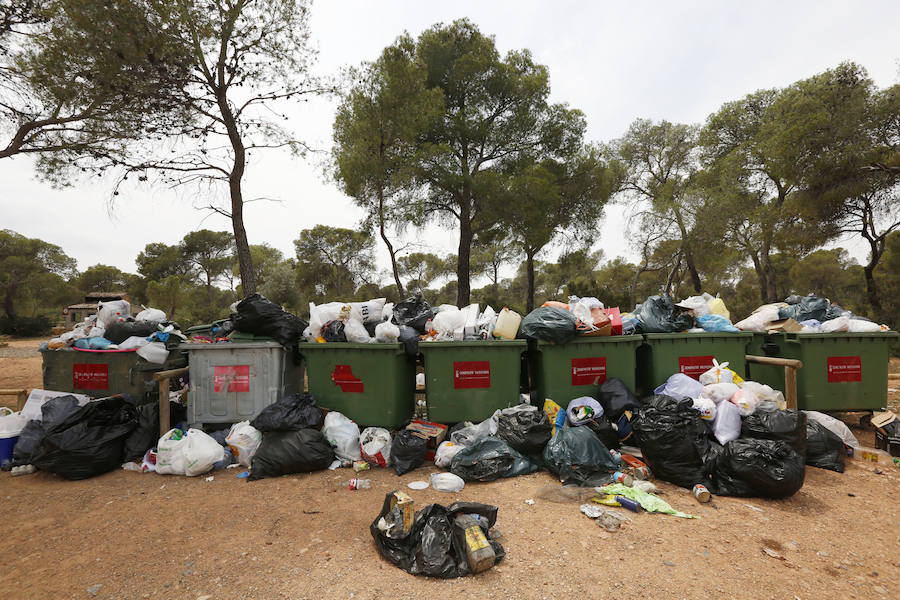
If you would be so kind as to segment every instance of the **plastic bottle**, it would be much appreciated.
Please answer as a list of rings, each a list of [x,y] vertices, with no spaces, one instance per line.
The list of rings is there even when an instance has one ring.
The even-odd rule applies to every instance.
[[[365,479],[353,478],[348,481],[347,485],[350,490],[367,489],[371,489],[371,482],[369,479]]]

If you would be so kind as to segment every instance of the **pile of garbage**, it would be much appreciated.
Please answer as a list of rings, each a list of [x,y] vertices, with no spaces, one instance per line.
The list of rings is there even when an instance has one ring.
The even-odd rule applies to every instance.
[[[624,333],[702,333],[706,332],[717,333],[731,333],[740,331],[731,322],[729,312],[723,300],[706,293],[695,296],[691,296],[677,303],[668,295],[656,295],[648,297],[645,301],[637,305],[633,313],[622,314]]]
[[[768,304],[756,308],[750,316],[735,324],[739,330],[769,333],[777,332],[798,333],[873,333],[889,331],[888,325],[880,325],[862,316],[856,315],[825,298],[811,294],[806,296],[793,295],[778,303]]]
[[[115,300],[107,302],[99,302],[97,313],[87,317],[70,331],[41,344],[40,350],[80,350],[133,351],[150,363],[164,364],[169,354],[167,346],[187,338],[181,332],[178,324],[167,320],[165,312],[157,309],[142,307],[141,311],[132,318],[130,303],[124,300]]]
[[[236,336],[236,332],[250,337],[274,340],[283,346],[292,347],[296,345],[308,324],[302,319],[286,311],[260,294],[254,293],[231,305],[229,317],[207,325],[198,325],[187,330],[189,343],[211,344],[232,342]]]

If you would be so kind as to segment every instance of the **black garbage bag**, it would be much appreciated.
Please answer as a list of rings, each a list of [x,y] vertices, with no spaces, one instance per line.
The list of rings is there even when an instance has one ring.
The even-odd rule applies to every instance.
[[[321,336],[328,342],[348,342],[344,331],[345,325],[343,321],[337,320],[333,320],[326,323],[322,328]]]
[[[807,421],[806,430],[806,450],[805,459],[806,465],[843,473],[845,468],[844,461],[845,451],[843,442],[839,436],[816,421]]]
[[[321,429],[324,421],[324,416],[321,410],[316,404],[315,395],[311,393],[299,393],[287,396],[276,402],[263,408],[257,416],[250,422],[251,426],[262,432],[275,431],[294,431],[307,428]]]
[[[621,379],[613,377],[608,379],[598,386],[594,396],[604,409],[604,415],[611,421],[616,422],[625,411],[635,411],[639,409],[641,405],[637,398]]]
[[[552,436],[552,427],[545,412],[537,407],[528,405],[521,405],[513,408],[501,410],[498,418],[497,435],[506,442],[515,450],[527,456],[535,462],[542,460],[543,449]]]
[[[138,422],[137,427],[126,437],[123,450],[123,462],[140,461],[148,450],[156,446],[160,437],[159,432],[159,405],[157,401],[136,406]],[[180,403],[170,401],[170,424],[176,424],[186,420],[186,406]]]
[[[266,336],[274,339],[284,346],[292,346],[298,343],[303,331],[308,326],[307,322],[292,314],[285,311],[279,306],[271,302],[262,295],[256,293],[246,296],[237,306],[237,313],[232,318],[235,330],[260,336]]]
[[[585,487],[605,485],[610,482],[609,474],[617,470],[618,466],[605,446],[590,429],[583,427],[569,427],[561,430],[549,441],[544,450],[544,462],[549,471],[558,476],[563,485],[574,485]]]
[[[713,493],[726,496],[760,497],[767,498],[783,498],[791,496],[802,487],[805,476],[804,458],[793,449],[787,442],[779,440],[739,438],[728,442],[717,460],[711,474],[712,483],[709,488]]]
[[[42,420],[31,420],[27,422],[14,448],[12,466],[20,466],[31,464],[33,455],[38,448],[44,436],[45,430],[54,424],[67,418],[81,407],[76,397],[71,395],[65,395],[49,399],[41,406]]]
[[[637,442],[650,469],[658,478],[689,489],[698,483],[707,484],[705,461],[710,451],[709,428],[689,399],[680,402],[668,396],[658,395],[648,399],[631,422]]]
[[[427,440],[411,430],[403,429],[398,432],[393,438],[391,449],[391,460],[397,475],[402,475],[421,466],[425,461],[427,450]]]
[[[328,468],[334,459],[333,449],[320,431],[313,429],[303,429],[295,431],[272,431],[264,433],[260,444],[252,459],[249,479],[254,480],[269,477],[277,477],[288,474],[312,472]]]
[[[621,447],[621,441],[618,431],[612,427],[610,422],[605,415],[593,417],[581,425],[591,430],[607,449],[617,449]]]
[[[671,333],[680,332],[691,328],[694,324],[694,319],[690,312],[679,311],[669,295],[658,296],[649,296],[632,314],[641,322],[640,330],[644,333]]]
[[[810,295],[802,298],[798,303],[779,309],[779,319],[791,318],[799,322],[812,319],[820,321],[826,321],[825,317],[830,307],[828,300],[814,295]]]
[[[115,344],[120,344],[130,337],[136,337],[145,338],[158,331],[158,322],[152,321],[127,321],[112,323],[107,327],[103,336]]]
[[[363,324],[369,336],[373,338],[376,336],[375,331],[376,327],[380,324],[380,322],[374,321],[370,321]]]
[[[405,535],[393,537],[378,527],[380,522],[391,512],[391,493],[386,494],[382,510],[370,526],[370,532],[381,555],[390,562],[408,573],[448,579],[467,575],[472,572],[468,564],[464,545],[465,541],[454,534],[453,520],[459,515],[478,515],[485,525],[480,525],[486,538],[490,527],[496,523],[498,507],[479,503],[457,502],[447,507],[437,504],[428,505],[416,513],[411,530]],[[498,541],[489,541],[499,563],[505,556],[505,551]]]
[[[802,301],[803,297],[797,294],[792,294],[782,301],[790,305],[794,305],[798,304]]]
[[[71,480],[86,479],[118,468],[123,462],[125,440],[138,424],[138,416],[135,407],[126,399],[119,395],[90,402],[60,421],[49,426],[45,425],[45,434],[32,458],[32,462],[38,469],[54,473]]]
[[[539,466],[520,453],[515,450],[505,441],[497,437],[490,436],[479,439],[473,444],[460,450],[451,460],[450,471],[466,481],[491,481],[504,477],[510,477],[522,475],[537,471]]]
[[[801,411],[788,409],[786,410],[758,410],[743,419],[741,430],[741,437],[757,439],[781,440],[789,443],[799,455],[805,456],[806,449],[807,415]]]
[[[416,295],[394,305],[392,322],[399,326],[406,326],[410,327],[420,334],[426,334],[426,323],[434,317],[435,313],[428,303],[424,300],[421,294]]]
[[[521,339],[541,340],[558,344],[564,344],[577,337],[576,318],[570,311],[564,309],[552,307],[540,307],[535,309],[522,319],[517,336]]]
[[[408,326],[403,325],[399,326],[400,334],[398,337],[398,341],[404,344],[404,347],[407,355],[415,358],[418,353],[418,347],[420,339],[420,335],[416,330]]]

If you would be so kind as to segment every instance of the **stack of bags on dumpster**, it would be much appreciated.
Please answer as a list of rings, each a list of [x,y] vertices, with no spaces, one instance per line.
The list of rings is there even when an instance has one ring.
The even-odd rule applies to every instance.
[[[783,302],[764,305],[754,310],[752,314],[735,325],[739,330],[761,332],[816,333],[869,333],[889,331],[887,325],[880,325],[864,317],[858,316],[825,298],[811,294],[804,297],[793,295],[787,298]]]
[[[730,322],[730,314],[722,299],[703,292],[703,294],[689,297],[676,304],[669,295],[658,295],[649,297],[635,308],[634,312],[623,315],[623,326],[626,333],[670,333],[687,332],[691,333],[714,332],[736,332],[740,331]]]
[[[98,303],[97,314],[89,316],[70,331],[50,340],[43,349],[54,350],[74,349],[81,350],[109,350],[136,351],[138,355],[150,362],[163,364],[168,356],[166,344],[171,338],[173,342],[184,339],[178,324],[167,320],[164,312],[158,309],[142,307],[141,311],[132,318],[130,305],[125,299]]]
[[[843,423],[818,412],[785,409],[783,395],[766,385],[743,380],[723,364],[717,364],[697,380],[679,373],[673,375],[649,398],[645,399],[632,422],[636,440],[653,472],[663,480],[688,488],[701,483],[714,493],[737,496],[786,497],[795,493],[804,484],[805,464],[842,472],[846,446],[859,445]]]

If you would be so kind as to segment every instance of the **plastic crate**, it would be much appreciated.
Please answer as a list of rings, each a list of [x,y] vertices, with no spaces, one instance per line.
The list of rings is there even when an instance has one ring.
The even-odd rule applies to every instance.
[[[490,417],[496,410],[516,405],[519,401],[522,355],[526,348],[525,340],[509,340],[511,341],[423,342],[418,345],[424,361],[426,385],[425,395],[428,416],[430,420],[443,423],[452,423],[464,421],[478,422]]]
[[[320,406],[340,412],[361,425],[388,427],[398,427],[408,422],[413,417],[415,385],[415,366],[413,358],[407,355],[403,344],[364,344],[335,342],[337,343],[300,343],[299,348],[307,367],[308,390],[316,395],[317,402]]]

